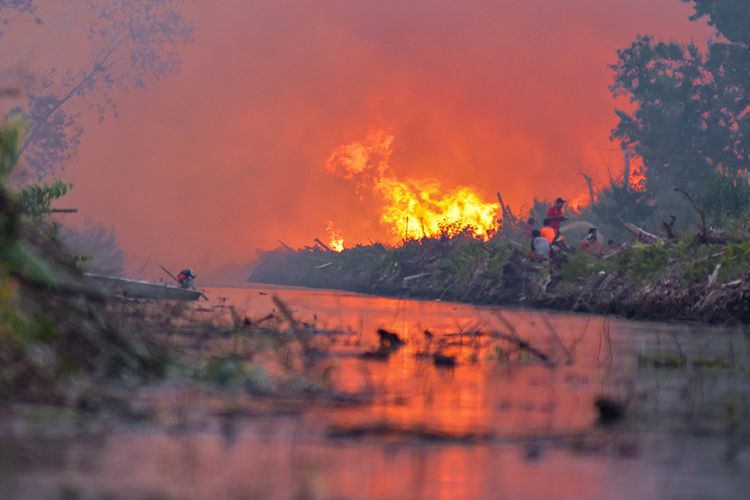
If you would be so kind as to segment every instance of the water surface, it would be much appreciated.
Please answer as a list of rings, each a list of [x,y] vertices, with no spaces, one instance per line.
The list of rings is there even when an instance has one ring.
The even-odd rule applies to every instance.
[[[750,489],[750,451],[742,412],[747,411],[750,346],[743,330],[699,325],[644,323],[594,316],[469,306],[462,304],[360,296],[353,293],[259,286],[207,290],[213,305],[232,305],[250,318],[259,318],[275,309],[270,297],[278,294],[298,320],[330,333],[332,386],[340,393],[369,395],[364,404],[319,404],[293,411],[257,411],[257,397],[247,393],[201,393],[186,385],[170,384],[150,389],[150,394],[179,410],[179,423],[161,418],[149,423],[100,425],[94,430],[74,425],[64,432],[25,433],[17,426],[4,437],[0,465],[0,497],[15,498],[656,498],[740,498]],[[386,361],[365,361],[357,354],[377,347],[377,328],[395,331],[408,342]],[[628,404],[629,417],[623,424],[607,427],[598,424],[594,401],[601,394]],[[506,342],[491,337],[493,332],[517,335],[554,359],[552,368]],[[658,369],[643,361],[658,356],[679,355],[689,366],[679,369]],[[436,351],[438,341],[442,352],[457,359],[455,368],[438,367],[423,353]],[[238,417],[226,418],[228,404]],[[716,365],[720,367],[695,367],[693,362]]]

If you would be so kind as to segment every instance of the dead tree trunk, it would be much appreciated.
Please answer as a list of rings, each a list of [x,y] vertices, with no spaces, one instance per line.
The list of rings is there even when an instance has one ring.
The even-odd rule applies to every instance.
[[[588,189],[590,201],[590,205],[594,205],[596,200],[595,199],[595,192],[593,186],[593,181],[592,177],[588,174],[582,171],[580,174],[585,179]]]
[[[624,164],[623,183],[623,187],[625,191],[629,191],[629,187],[631,172],[631,164],[630,160],[631,160],[629,152],[624,148]]]
[[[707,243],[709,241],[709,237],[707,228],[705,220],[705,212],[699,208],[690,195],[684,190],[680,188],[675,188],[675,191],[680,193],[684,195],[687,199],[692,207],[699,216],[700,224],[700,239],[703,243]]]
[[[676,236],[674,232],[674,225],[676,221],[676,217],[674,215],[670,215],[670,223],[662,222],[662,226],[668,239],[671,240],[676,239]]]
[[[503,221],[503,225],[511,226],[515,225],[517,221],[516,218],[510,209],[504,202],[501,194],[497,191],[497,197],[501,208]]]

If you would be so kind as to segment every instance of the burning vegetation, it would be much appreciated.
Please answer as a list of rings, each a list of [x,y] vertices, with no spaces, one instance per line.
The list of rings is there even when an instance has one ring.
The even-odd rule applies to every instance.
[[[469,231],[482,239],[489,239],[497,229],[499,204],[485,201],[476,189],[466,186],[445,189],[437,179],[400,179],[394,175],[390,162],[395,138],[393,133],[384,129],[376,129],[367,134],[363,139],[340,146],[333,151],[326,162],[327,171],[352,182],[360,197],[368,192],[379,198],[381,205],[379,221],[388,228],[391,235],[391,242],[395,242]]]

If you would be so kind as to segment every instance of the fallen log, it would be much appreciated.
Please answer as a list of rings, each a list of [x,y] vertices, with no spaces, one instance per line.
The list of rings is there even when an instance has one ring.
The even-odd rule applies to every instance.
[[[627,230],[637,238],[639,242],[650,244],[660,243],[664,241],[658,236],[644,230],[638,227],[631,223],[626,223],[623,224]]]

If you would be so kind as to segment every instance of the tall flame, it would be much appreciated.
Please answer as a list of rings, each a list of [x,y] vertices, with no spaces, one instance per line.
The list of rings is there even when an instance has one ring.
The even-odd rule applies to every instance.
[[[496,216],[500,204],[487,202],[471,187],[461,186],[445,191],[436,179],[398,179],[389,172],[394,136],[389,130],[372,130],[364,139],[340,146],[331,153],[326,164],[329,172],[355,182],[359,195],[367,187],[384,201],[380,215],[380,222],[389,228],[395,240],[438,236],[444,234],[455,234],[466,229],[483,238],[489,238],[497,226]]]
[[[328,246],[333,250],[337,252],[342,252],[344,249],[344,239],[340,232],[336,229],[333,221],[328,221],[326,230],[329,238]]]

